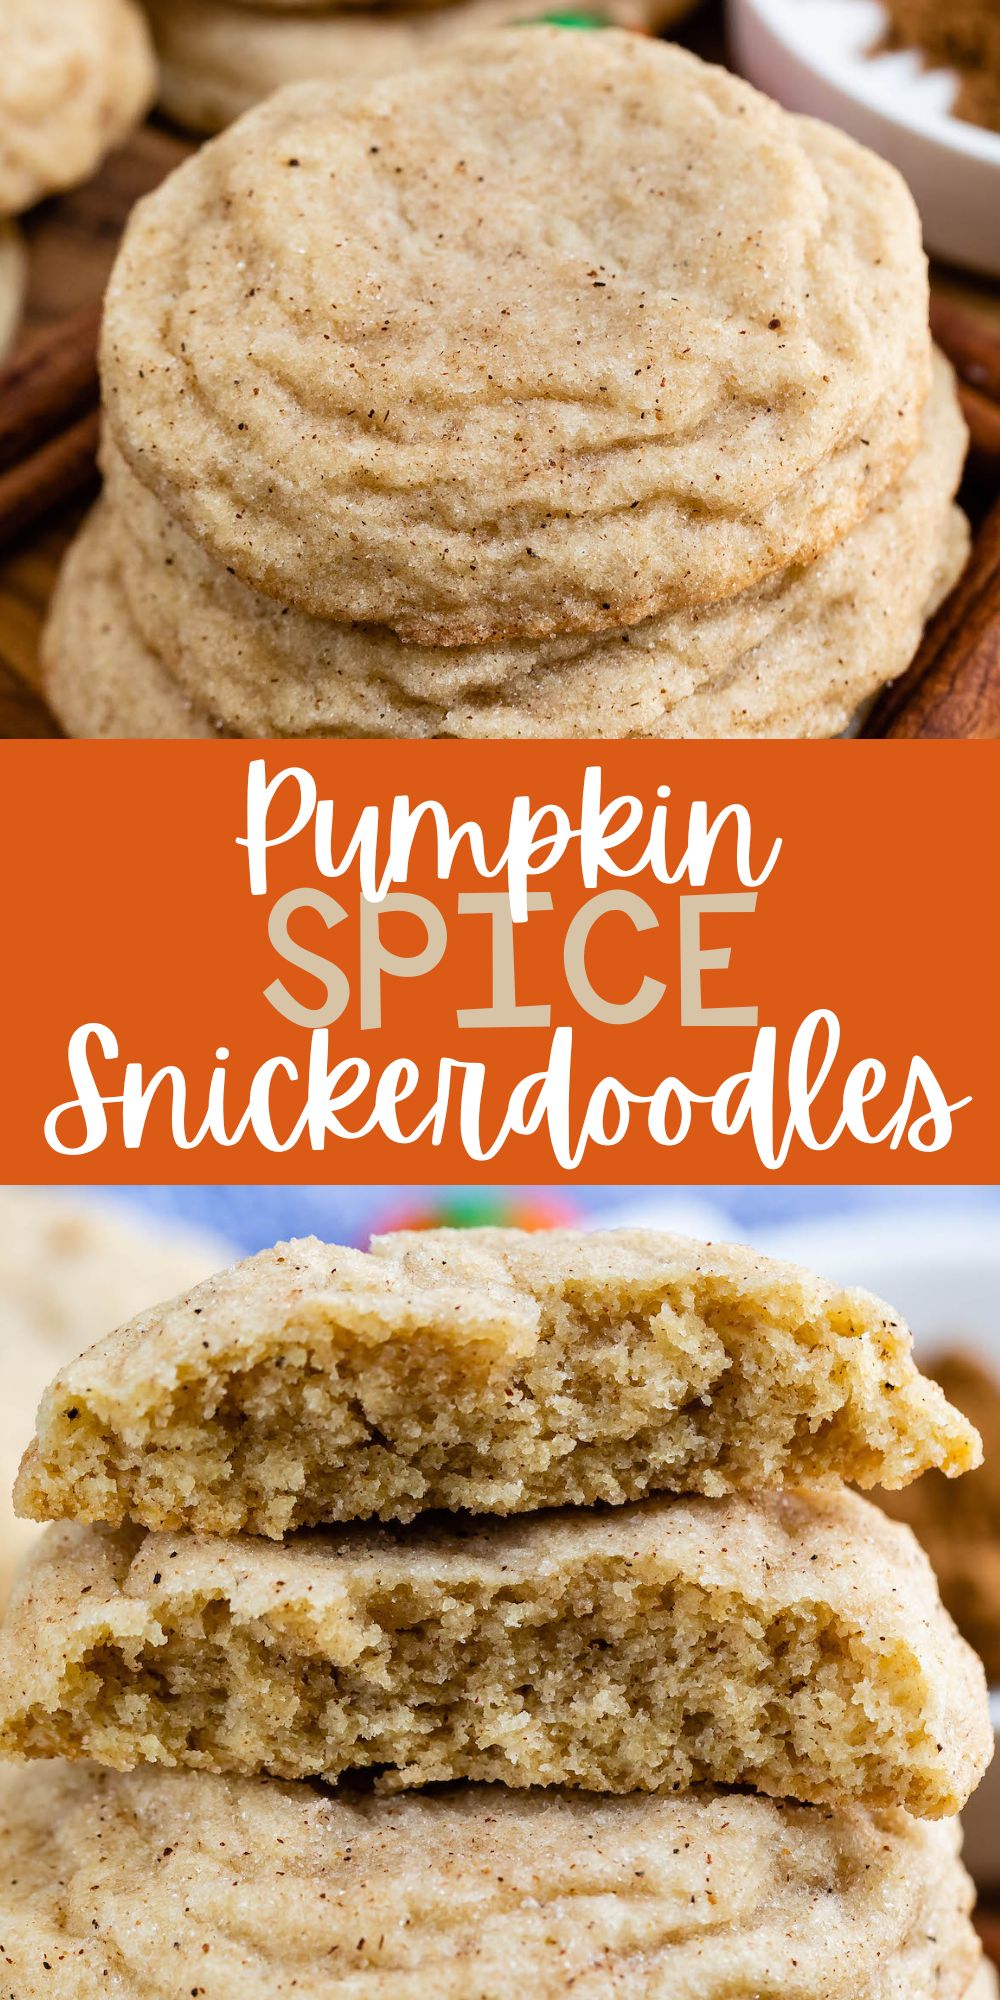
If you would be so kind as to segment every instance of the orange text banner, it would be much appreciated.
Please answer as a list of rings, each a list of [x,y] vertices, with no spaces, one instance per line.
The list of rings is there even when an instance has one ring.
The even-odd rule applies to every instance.
[[[2,745],[5,909],[3,1179],[35,1181],[481,1180],[958,1182],[995,1180],[998,1096],[995,910],[1000,752],[986,744],[216,744]]]

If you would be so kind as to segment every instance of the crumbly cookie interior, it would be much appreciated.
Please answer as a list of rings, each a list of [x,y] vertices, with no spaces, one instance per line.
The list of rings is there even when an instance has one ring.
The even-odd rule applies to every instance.
[[[89,1383],[87,1357],[51,1390],[18,1487],[19,1510],[36,1518],[77,1518],[119,1524],[128,1515],[150,1527],[279,1536],[299,1526],[369,1517],[406,1520],[429,1508],[505,1514],[556,1504],[622,1503],[658,1489],[718,1494],[770,1485],[845,1479],[862,1486],[904,1484],[929,1464],[955,1473],[976,1460],[976,1435],[913,1366],[906,1330],[860,1293],[811,1299],[792,1282],[745,1282],[691,1266],[641,1295],[624,1283],[619,1297],[588,1298],[558,1277],[531,1307],[538,1317],[535,1336],[525,1341],[521,1313],[529,1299],[511,1296],[508,1338],[458,1341],[444,1303],[430,1299],[395,1337],[383,1327],[360,1336],[355,1317],[338,1322],[336,1297],[309,1299],[307,1309],[247,1327],[168,1373],[131,1381],[116,1395]]]

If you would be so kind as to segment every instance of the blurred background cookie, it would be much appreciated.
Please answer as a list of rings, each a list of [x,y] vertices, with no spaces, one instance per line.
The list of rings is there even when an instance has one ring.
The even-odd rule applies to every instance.
[[[179,126],[196,133],[214,133],[280,86],[292,82],[319,79],[349,83],[386,74],[449,43],[531,18],[532,0],[414,0],[410,6],[367,4],[362,0],[300,6],[257,4],[257,0],[146,0],[160,61],[160,106]],[[595,0],[592,7],[587,1],[571,17],[577,27],[615,25],[652,33],[685,11],[689,0]]]
[[[143,117],[154,96],[155,68],[148,34],[141,11],[130,0],[13,0],[5,0],[0,15],[0,216],[22,212],[44,197],[82,181]]]
[[[231,1254],[223,1238],[187,1225],[162,1224],[92,1199],[63,1197],[36,1190],[7,1187],[0,1189],[0,1359],[3,1369],[3,1393],[0,1397],[0,1606],[6,1597],[14,1567],[37,1531],[31,1523],[14,1520],[11,1492],[21,1455],[32,1432],[40,1394],[59,1367],[158,1296],[183,1291],[229,1260]]]
[[[88,179],[103,158],[143,120],[155,94],[155,63],[148,27],[135,0],[5,0],[0,11],[0,359],[10,349],[20,316],[26,283],[24,252],[8,221],[46,198]]]

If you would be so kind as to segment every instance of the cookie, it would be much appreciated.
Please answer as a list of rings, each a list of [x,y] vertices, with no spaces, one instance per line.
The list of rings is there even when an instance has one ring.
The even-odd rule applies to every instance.
[[[120,2000],[176,2000],[180,1993],[246,2000],[484,2000],[606,2000],[730,2000],[736,1990],[771,2000],[822,1994],[825,2000],[963,2000],[977,1971],[979,1948],[969,1917],[973,1894],[951,1828],[855,1809],[833,1813],[736,1796],[604,1800],[470,1788],[392,1799],[174,1773],[125,1775],[58,1763],[0,1776],[0,1912],[5,1988],[22,2000],[75,2000],[113,1988]]]
[[[69,563],[47,651],[46,693],[51,708],[68,735],[86,738],[210,738],[242,734],[187,694],[137,628],[124,593],[115,524],[99,509],[81,532],[87,546],[79,562]],[[853,733],[867,711],[868,701],[854,702],[851,679],[839,671],[839,660],[831,655],[837,669],[827,686],[803,688],[804,707],[796,710],[789,700],[778,702],[764,660],[751,659],[746,675],[735,676],[725,688],[696,689],[653,729],[641,733],[663,737],[709,735],[803,737]],[[529,689],[530,715],[486,702],[453,707],[444,719],[430,714],[425,706],[403,704],[385,685],[361,683],[341,693],[339,706],[348,711],[333,730],[317,719],[301,735],[368,737],[580,735],[590,738],[599,732],[594,718],[582,711],[557,733],[550,730],[549,714],[537,709]],[[951,510],[935,568],[936,586],[927,608],[928,616],[964,569],[969,541],[967,524],[957,508]],[[95,578],[107,653],[97,657],[80,642],[98,607],[90,595],[77,619],[75,583],[85,570]],[[267,688],[277,707],[328,710],[325,688],[318,688],[292,683],[285,699],[276,687]],[[609,698],[610,719],[625,734],[631,721],[628,687],[611,687],[602,679],[594,695]],[[883,603],[874,631],[879,636],[892,614]],[[237,712],[245,708],[248,688],[241,680],[236,696]],[[282,733],[273,727],[246,730],[249,735]],[[892,669],[899,673],[911,657],[912,648]]]
[[[144,647],[127,612],[120,585],[117,560],[109,543],[107,506],[99,500],[64,558],[50,605],[42,645],[43,688],[51,710],[67,734],[81,739],[210,738],[222,733],[209,716],[197,709]]]
[[[1000,1989],[996,1968],[991,1962],[983,1959],[968,1990],[967,2000],[997,2000]]]
[[[134,0],[4,0],[0,16],[0,215],[16,215],[46,196],[82,182],[143,117],[154,96],[155,62],[145,19]]]
[[[68,567],[49,644],[45,696],[69,736],[152,738],[244,734],[190,697],[139,632],[124,593],[114,522],[100,509],[81,532],[87,547]],[[835,653],[826,658],[826,673],[807,661],[800,709],[791,689],[778,702],[765,659],[751,655],[745,671],[723,686],[697,687],[651,730],[630,731],[653,677],[646,673],[632,701],[629,686],[575,686],[580,697],[604,703],[606,733],[657,736],[833,736],[852,733],[868,709]],[[287,691],[253,678],[252,701],[264,693],[282,710],[292,706],[305,716],[301,736],[409,736],[595,736],[603,731],[595,715],[580,709],[558,733],[550,728],[550,708],[536,703],[536,690],[528,683],[528,711],[489,702],[467,702],[438,717],[423,704],[406,704],[385,684],[342,686],[333,705],[325,686],[292,681]],[[951,508],[934,573],[937,581],[925,611],[930,614],[963,572],[968,554],[968,525],[958,508]],[[84,633],[98,610],[107,648],[100,657],[84,645]],[[96,595],[76,617],[76,581],[85,571],[96,579]],[[867,636],[887,637],[893,608],[883,599]],[[237,717],[246,712],[248,687],[241,676],[232,687]],[[913,649],[892,647],[892,677],[908,664]],[[562,688],[550,680],[546,691],[562,711]],[[325,722],[331,705],[343,711],[334,729]],[[246,734],[283,734],[272,725],[246,729]],[[873,656],[859,655],[868,671]]]
[[[808,1803],[898,1806],[922,1818],[955,1814],[966,1803],[993,1751],[983,1668],[941,1609],[931,1569],[912,1535],[859,1496],[844,1492],[661,1500],[599,1512],[577,1509],[504,1523],[436,1520],[409,1528],[341,1528],[277,1543],[59,1525],[47,1530],[18,1576],[0,1643],[0,1755],[19,1759],[68,1754],[125,1769],[146,1762],[248,1775],[330,1779],[373,1766],[389,1788],[465,1779],[621,1793],[722,1783]]]
[[[195,707],[225,721],[228,732],[249,736],[360,735],[490,737],[833,735],[845,730],[878,688],[904,671],[916,650],[924,622],[964,568],[969,542],[967,523],[952,503],[965,454],[966,435],[950,367],[938,355],[921,450],[901,479],[853,532],[811,566],[789,570],[735,599],[609,634],[499,643],[479,648],[427,648],[404,644],[386,629],[340,625],[286,610],[240,582],[191,539],[110,444],[105,451],[106,489],[112,518],[101,532],[128,602],[125,618],[139,634],[134,646],[159,661]],[[83,653],[73,619],[62,642]]]
[[[262,10],[238,0],[147,0],[160,64],[160,104],[174,122],[197,133],[215,133],[282,85],[308,80],[355,83],[378,77],[425,57],[443,44],[472,37],[498,27],[526,23],[532,11],[532,0],[449,0],[447,5],[420,0],[408,7],[350,4],[345,7]],[[684,9],[664,0],[596,0],[594,26],[616,25],[651,32]],[[574,20],[582,25],[588,13],[586,3]]]
[[[481,1229],[391,1234],[374,1240],[370,1254],[308,1239],[261,1252],[165,1307],[151,1309],[62,1372],[46,1394],[18,1484],[17,1506],[37,1519],[64,1518],[277,1537],[296,1527],[367,1517],[409,1519],[422,1510],[444,1508],[503,1514],[560,1504],[621,1503],[664,1487],[712,1494],[828,1479],[901,1486],[932,1465],[954,1476],[979,1462],[978,1434],[915,1369],[909,1331],[891,1309],[864,1292],[843,1290],[751,1252],[636,1229],[599,1233]]]
[[[0,220],[0,361],[8,354],[13,344],[22,309],[26,282],[26,261],[22,239],[14,225]]]
[[[848,597],[835,611],[836,632],[847,640],[846,654],[830,650],[818,672],[813,662],[804,667],[800,686],[776,684],[769,669],[774,658],[756,647],[725,683],[691,681],[688,691],[664,715],[655,671],[644,661],[634,685],[586,666],[568,682],[553,675],[524,678],[525,708],[486,698],[470,698],[439,713],[424,702],[407,702],[385,682],[340,683],[335,693],[309,669],[290,672],[286,686],[245,674],[246,663],[227,628],[224,649],[213,657],[212,677],[225,685],[220,699],[233,705],[228,723],[189,693],[137,626],[122,577],[125,565],[118,525],[102,506],[80,532],[85,545],[78,560],[68,558],[46,644],[46,695],[68,735],[95,738],[257,736],[518,738],[527,736],[820,737],[852,733],[867,711],[877,674],[891,680],[908,665],[919,637],[920,617],[911,595],[915,570],[909,570],[901,599],[872,599],[864,579],[859,601]],[[957,581],[968,559],[969,531],[964,515],[954,506],[945,517],[943,539],[936,552],[922,551],[932,583],[923,614],[929,617]],[[252,726],[247,717],[259,706],[295,716],[299,727],[281,730],[274,722]],[[83,644],[85,633],[99,619],[105,646],[98,656]],[[899,638],[895,615],[909,606],[915,621],[912,638]],[[602,657],[610,661],[621,651],[631,668],[633,660],[612,639]],[[176,666],[192,681],[191,656],[180,654]],[[639,728],[643,709],[659,711]],[[265,610],[271,637],[280,627]],[[328,635],[332,628],[314,620],[315,629]],[[78,616],[79,586],[88,579]],[[882,653],[864,649],[873,640]],[[148,599],[142,622],[150,624]],[[267,603],[256,596],[255,611]]]
[[[4,1599],[17,1561],[31,1541],[34,1530],[14,1519],[10,1496],[19,1460],[33,1425],[39,1395],[55,1369],[73,1358],[152,1295],[201,1278],[224,1253],[224,1246],[205,1233],[163,1227],[98,1202],[46,1195],[39,1190],[0,1188],[0,1355],[3,1365],[3,1394],[0,1398],[0,1605]]]
[[[915,453],[930,374],[926,273],[914,203],[894,171],[836,131],[788,115],[733,77],[676,47],[612,30],[593,35],[537,26],[500,32],[353,92],[317,82],[281,91],[185,164],[134,211],[109,288],[103,342],[104,394],[113,438],[140,477],[215,559],[279,602],[331,619],[384,624],[411,642],[454,645],[628,625],[677,607],[726,597],[831,545],[873,506]]]

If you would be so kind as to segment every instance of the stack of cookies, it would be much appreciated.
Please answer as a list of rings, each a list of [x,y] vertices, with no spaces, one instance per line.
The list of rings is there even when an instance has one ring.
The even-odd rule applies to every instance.
[[[913,202],[894,171],[838,132],[787,114],[723,70],[635,34],[511,29],[351,92],[316,83],[282,90],[188,162],[134,213],[109,289],[103,347],[106,492],[66,562],[46,638],[46,688],[71,735],[640,737],[839,734],[910,661],[926,618],[963,567],[968,529],[953,503],[966,442],[950,370],[930,350],[926,269]]]
[[[408,4],[392,4],[392,0],[145,0],[160,61],[160,106],[177,124],[200,135],[217,132],[277,89],[290,83],[316,80],[359,85],[420,60],[448,44],[474,39],[495,29],[539,17],[546,20],[564,19],[576,27],[617,27],[652,33],[685,14],[693,0],[584,0],[579,7],[549,10],[545,0],[408,0]]]
[[[124,1999],[295,2000],[512,2000],[621,1994],[629,2000],[961,2000],[984,1989],[954,1821],[992,1748],[982,1669],[947,1618],[914,1537],[841,1483],[900,1485],[930,1466],[954,1475],[977,1462],[978,1437],[914,1366],[907,1331],[880,1302],[751,1255],[651,1233],[485,1231],[385,1237],[367,1255],[307,1241],[270,1250],[133,1323],[62,1372],[46,1395],[17,1489],[22,1511],[54,1520],[17,1585],[0,1656],[0,1748],[8,1758],[59,1760],[6,1773],[0,1794],[0,1927],[5,1981],[18,2000],[115,1992]]]
[[[154,60],[146,23],[134,0],[4,0],[0,13],[0,353],[11,341],[23,290],[23,257],[11,219],[47,196],[86,180],[104,156],[145,115],[154,94]]]

